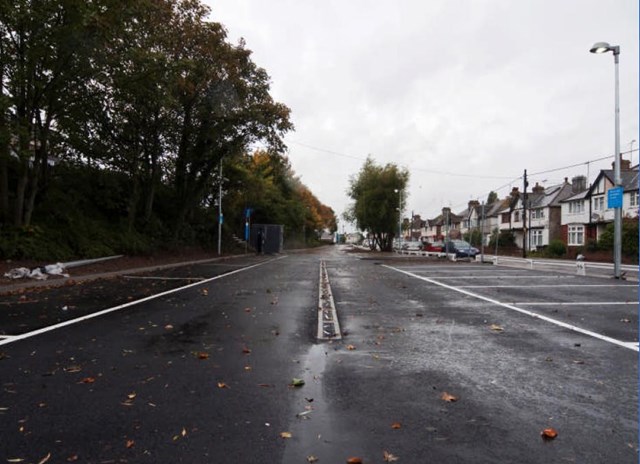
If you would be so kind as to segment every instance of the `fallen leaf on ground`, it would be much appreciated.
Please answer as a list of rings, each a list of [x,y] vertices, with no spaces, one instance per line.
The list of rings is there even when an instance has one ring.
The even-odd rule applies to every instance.
[[[25,460],[22,458],[11,458],[7,459],[7,462],[14,463],[24,462],[23,461]]]
[[[622,321],[621,322],[625,323],[629,323],[631,322],[630,319],[624,318],[620,320]]]
[[[78,460],[78,456],[79,455],[76,454],[72,455],[67,458],[67,462],[74,462]]]
[[[48,453],[47,455],[38,462],[38,464],[43,464],[50,460],[51,454],[51,453]]]
[[[203,296],[207,296],[208,295],[208,291],[207,289],[203,289],[202,288],[201,293]]]
[[[247,348],[249,347],[244,346],[242,350],[242,353],[246,354],[250,354],[251,353],[251,349]]]
[[[164,326],[165,330],[170,330],[174,328],[173,325],[169,324],[168,324]]]
[[[574,360],[573,363],[576,364],[584,364],[586,363],[582,360]]]
[[[356,350],[356,347],[355,346],[350,344],[351,345],[347,345],[347,350]]]
[[[181,430],[181,434],[184,438],[187,434],[187,432],[185,428],[183,426],[182,432]]]
[[[450,394],[446,392],[443,392],[441,396],[441,399],[447,402],[454,402],[458,400],[458,397],[454,395]]]
[[[245,312],[250,313],[252,310],[253,309],[248,307],[244,309]]]
[[[87,377],[82,379],[81,383],[90,384],[94,383],[97,380],[93,377]]]
[[[252,367],[250,366],[245,366],[244,369],[246,371],[251,371],[252,369]]]
[[[390,453],[385,450],[384,452],[383,450],[383,457],[385,462],[393,462],[398,460],[399,458]]]
[[[260,387],[271,387],[274,385],[272,384],[261,383],[257,385]]]
[[[504,328],[499,325],[495,324],[492,324],[490,327],[491,330],[497,332],[503,332],[504,330]]]
[[[199,353],[198,354],[198,359],[204,360],[209,358],[209,354],[205,352],[201,352]]]
[[[554,439],[558,436],[558,432],[553,428],[545,428],[541,433],[542,438],[546,440],[552,440]]]
[[[218,388],[229,388],[227,384],[223,382],[218,382],[217,384]]]
[[[281,432],[280,435],[281,438],[286,439],[292,438],[292,434],[289,432]]]
[[[391,424],[391,428],[394,429],[399,429],[401,428],[401,424],[399,422],[395,422]]]
[[[136,397],[136,394],[137,393],[133,392],[129,394],[128,393],[127,398],[132,400],[133,399]]]
[[[127,440],[126,443],[126,448],[128,448],[128,449],[133,447],[135,443],[135,441],[133,440]]]
[[[362,458],[356,457],[351,457],[347,459],[347,464],[362,464],[363,462]]]
[[[68,373],[76,373],[81,371],[81,367],[76,365],[75,365],[64,368],[64,371]]]
[[[314,463],[318,461],[319,459],[316,457],[312,455],[308,455],[310,456],[307,456],[307,461],[310,463]]]
[[[294,387],[300,387],[304,385],[305,383],[306,382],[302,379],[297,378],[293,378],[291,383],[290,385]]]

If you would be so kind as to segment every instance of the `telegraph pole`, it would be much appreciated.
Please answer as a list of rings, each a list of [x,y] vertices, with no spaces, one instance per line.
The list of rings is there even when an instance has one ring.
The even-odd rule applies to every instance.
[[[522,219],[523,223],[523,258],[527,258],[527,226],[526,222],[527,210],[527,188],[528,184],[527,177],[527,171],[525,168],[524,173],[524,184],[522,204],[523,204],[523,215]]]

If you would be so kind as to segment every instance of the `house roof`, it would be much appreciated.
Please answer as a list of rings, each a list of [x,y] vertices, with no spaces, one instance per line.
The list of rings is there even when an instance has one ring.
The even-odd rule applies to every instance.
[[[528,194],[529,203],[528,208],[541,208],[559,206],[561,202],[575,195],[572,184],[565,182],[564,183],[557,185],[544,188],[544,193],[536,193]]]
[[[621,171],[621,184],[625,192],[638,190],[638,169],[634,170],[629,170]],[[601,175],[606,176],[614,185],[615,174],[614,170],[602,170],[596,181],[598,181]]]

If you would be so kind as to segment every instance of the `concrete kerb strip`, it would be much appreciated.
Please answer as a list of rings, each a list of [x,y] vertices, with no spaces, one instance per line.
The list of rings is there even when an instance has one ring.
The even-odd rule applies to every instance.
[[[512,304],[509,304],[468,291],[439,282],[438,281],[387,265],[383,265],[383,267],[430,283],[480,300],[527,315],[531,317],[545,321],[570,330],[576,332],[607,342],[638,352],[640,350],[637,342],[626,342],[619,340],[578,327],[546,316],[520,308]]]
[[[67,285],[69,281],[79,282],[110,278],[122,275],[136,274],[186,266],[191,265],[203,264],[231,259],[239,258],[247,256],[245,253],[240,255],[233,255],[193,261],[188,261],[166,264],[149,266],[140,268],[122,270],[100,273],[83,275],[75,277],[72,276],[59,279],[37,281],[19,282],[0,286],[0,295],[5,294],[20,289],[40,287],[58,287]]]
[[[151,300],[207,283],[245,271],[249,270],[262,265],[287,257],[284,255],[243,268],[239,269],[204,280],[166,291],[137,300],[133,301],[117,306],[86,315],[78,318],[69,320],[56,324],[19,335],[9,336],[3,336],[8,338],[3,340],[0,336],[0,346],[36,336],[42,334],[81,322],[94,318]]]
[[[320,260],[318,307],[317,309],[318,317],[317,340],[338,340],[342,339],[341,332],[334,300],[332,293],[325,261]]]

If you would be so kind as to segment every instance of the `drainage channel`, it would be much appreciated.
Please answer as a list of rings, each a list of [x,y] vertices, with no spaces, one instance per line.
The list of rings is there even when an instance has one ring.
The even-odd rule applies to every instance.
[[[337,340],[341,339],[341,332],[334,300],[332,293],[325,262],[321,259],[320,266],[319,289],[318,318],[318,329],[317,336],[318,340]]]

